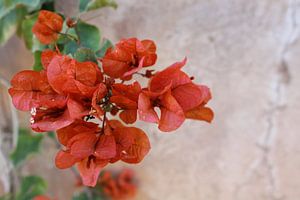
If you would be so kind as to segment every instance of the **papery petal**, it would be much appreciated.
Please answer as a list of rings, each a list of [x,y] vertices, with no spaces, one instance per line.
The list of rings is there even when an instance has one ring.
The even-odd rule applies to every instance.
[[[133,127],[127,127],[123,129],[123,137],[126,137],[126,135],[130,135],[130,137],[133,137],[133,142],[128,148],[124,149],[121,153],[121,160],[128,163],[138,163],[142,161],[145,156],[149,151],[151,147],[150,148],[150,143],[148,138],[146,134],[140,129]]]
[[[151,40],[142,40],[141,43],[143,47],[141,52],[140,48],[137,48],[137,51],[139,55],[139,57],[145,57],[145,59],[143,63],[144,68],[145,67],[154,65],[157,59],[156,51],[156,47],[155,43]]]
[[[45,116],[37,117],[39,116],[38,111],[36,116],[34,116],[33,121],[32,125],[31,123],[31,128],[37,132],[55,131],[56,130],[67,126],[73,122],[75,120],[71,118],[68,110],[64,110],[63,113],[57,116]]]
[[[93,187],[96,185],[98,177],[102,168],[106,166],[108,162],[106,160],[102,161],[94,160],[96,159],[89,160],[89,158],[87,158],[79,162],[77,166],[81,176],[84,185]]]
[[[213,119],[214,118],[214,114],[212,110],[210,108],[201,106],[199,106],[195,108],[186,112],[185,113],[185,117],[191,119],[197,120],[201,120],[206,121],[210,123]]]
[[[133,143],[134,145],[134,139],[133,135],[129,134],[126,133],[128,127],[122,126],[121,127],[119,123],[115,123],[116,127],[113,131],[113,136],[115,137],[116,145],[116,156],[109,161],[112,163],[116,162],[121,159],[122,151],[129,149],[129,148]],[[114,121],[116,121],[115,119]]]
[[[134,144],[134,138],[132,134],[126,132],[131,130],[127,128],[131,128],[132,127],[128,127],[122,126],[123,127],[118,127],[113,130],[113,135],[114,135],[117,146],[118,152],[120,152],[127,149],[133,144]]]
[[[138,41],[138,39],[136,38],[126,38],[128,39],[123,39],[119,41],[116,45],[116,47],[117,47],[123,50],[129,54],[132,54],[136,52],[137,51],[136,49],[136,45]]]
[[[183,122],[184,122],[185,118],[184,113],[181,107],[173,96],[172,96],[170,91],[165,93],[161,100],[161,107],[160,105],[161,112],[161,116],[159,122],[159,128],[161,131],[168,132],[173,131],[180,127]]]
[[[33,26],[32,31],[38,40],[43,44],[50,44],[56,40],[58,39],[58,34],[51,29],[47,26],[44,24],[42,24],[38,22]]]
[[[139,119],[143,121],[155,123],[158,123],[159,119],[158,116],[153,107],[149,97],[146,94],[142,93],[139,95],[138,108]]]
[[[124,127],[124,126],[120,121],[116,120],[110,120],[107,122],[112,129],[114,129]]]
[[[74,84],[75,76],[75,61],[70,58],[66,56],[55,56],[51,61],[47,68],[47,75],[49,83],[51,86],[57,93],[62,94],[74,93],[78,93],[78,89],[75,83]]]
[[[130,70],[123,74],[123,78],[127,77],[128,76],[132,75],[137,72],[141,70],[143,67],[144,62],[145,58],[146,57],[142,57],[140,61],[139,60],[139,64],[138,67],[136,67]]]
[[[136,121],[137,117],[137,109],[133,109],[135,110],[124,110],[120,113],[119,117],[120,115],[120,117],[125,123],[130,124],[134,123]]]
[[[138,98],[139,95],[142,89],[141,88],[140,84],[136,81],[134,83],[127,85],[121,83],[117,83],[112,85],[112,90],[113,96],[124,96],[133,101],[137,102]]]
[[[109,159],[115,157],[116,153],[116,143],[113,135],[104,135],[104,134],[100,136],[94,154],[97,158],[105,160],[105,159]]]
[[[88,132],[86,133],[81,133],[76,135],[69,140],[67,146],[68,147],[70,148],[70,154],[76,158],[80,158],[82,159],[87,157],[93,154],[94,152],[94,148],[97,141],[97,137],[95,133],[92,133]]]
[[[201,89],[203,102],[202,104],[206,104],[212,97],[210,90],[207,86],[203,85],[199,85],[200,91]]]
[[[118,106],[125,109],[135,109],[137,108],[137,104],[136,102],[131,100],[124,96],[113,96],[110,98],[110,102],[114,103]]]
[[[39,96],[39,99],[35,100],[33,104],[33,107],[37,107],[35,108],[41,107],[49,109],[54,108],[64,108],[66,106],[68,99],[68,97],[63,95],[61,95],[54,93],[56,94],[44,94]]]
[[[33,25],[32,31],[42,44],[49,44],[53,42],[58,38],[58,34],[62,29],[63,24],[63,20],[61,16],[53,12],[47,11],[42,9],[39,13],[37,22]]]
[[[79,119],[81,118],[89,113],[89,109],[88,111],[83,105],[71,98],[69,98],[67,104],[68,109],[70,114],[70,117],[74,119]]]
[[[203,95],[201,89],[196,85],[192,83],[188,83],[188,84],[181,85],[172,90],[172,95],[183,109],[183,111],[186,111],[191,109],[199,105],[203,102]]]
[[[129,65],[126,63],[131,61],[131,55],[125,51],[117,47],[114,49],[109,49],[104,57],[103,56],[102,63],[104,73],[108,75],[113,78],[118,78],[128,71]]]
[[[60,169],[64,169],[72,167],[75,163],[79,161],[78,158],[76,158],[73,156],[68,152],[61,150],[56,154],[55,161],[55,163],[56,167]]]
[[[87,61],[85,62],[76,62],[75,68],[76,70],[76,74],[75,79],[80,82],[88,86],[95,86],[96,83],[102,81],[102,76],[101,72],[98,67],[94,62]],[[100,80],[98,80],[99,78],[100,76]]]
[[[51,89],[46,79],[42,76],[40,72],[33,71],[29,70],[25,70],[18,73],[12,78],[11,83],[12,87],[9,90],[9,94],[11,95],[14,106],[18,109],[24,111],[28,111],[34,106],[34,102],[40,99],[42,95],[46,94],[51,91]]]
[[[149,90],[153,92],[159,92],[161,91],[172,82],[172,89],[177,87],[178,86],[183,84],[190,83],[191,81],[188,75],[181,71],[181,69],[186,63],[187,59],[185,58],[183,61],[179,62],[177,62],[173,64],[164,70],[154,75],[149,81]]]
[[[99,104],[103,98],[107,95],[107,91],[108,92],[106,87],[105,84],[101,83],[100,83],[98,87],[93,94],[92,101],[92,106],[96,111],[96,116],[99,117],[103,115],[104,113],[104,111],[102,109]]]
[[[37,196],[36,196],[32,199],[35,200],[52,200],[48,197],[43,195],[39,195]]]
[[[81,133],[88,132],[94,133],[98,131],[99,131],[99,129],[98,124],[81,120],[76,120],[75,122],[66,127],[60,129],[55,132],[57,132],[57,136],[59,141],[62,145],[67,146],[69,140],[74,136]]]
[[[53,58],[57,55],[59,54],[57,52],[50,49],[48,49],[44,50],[41,54],[41,62],[43,66],[44,69],[47,70],[47,68]]]
[[[94,92],[97,90],[97,86],[89,86],[85,85],[80,82],[76,80],[74,80],[74,82],[77,87],[79,92],[83,95],[87,97],[92,97]]]

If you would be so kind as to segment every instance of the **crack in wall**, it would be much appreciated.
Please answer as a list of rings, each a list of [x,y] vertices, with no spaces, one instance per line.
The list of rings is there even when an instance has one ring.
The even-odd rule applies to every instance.
[[[273,144],[278,132],[276,129],[276,119],[280,112],[285,108],[286,104],[283,100],[286,87],[290,82],[292,78],[290,73],[287,59],[287,55],[290,49],[293,45],[297,41],[299,33],[299,28],[297,20],[297,12],[298,0],[291,0],[288,7],[287,14],[289,21],[291,25],[291,29],[287,36],[285,41],[280,55],[281,59],[278,69],[275,74],[274,83],[273,83],[270,107],[266,117],[266,122],[267,126],[266,131],[261,140],[257,142],[257,147],[260,151],[260,154],[258,158],[254,160],[248,169],[244,180],[242,183],[237,185],[234,191],[234,198],[238,199],[239,194],[243,188],[250,184],[252,177],[258,174],[260,167],[264,167],[267,171],[265,174],[267,178],[268,182],[268,186],[267,190],[269,199],[274,200],[281,200],[285,198],[284,194],[280,190],[280,181],[277,176],[276,167],[272,159],[271,153],[274,147]]]

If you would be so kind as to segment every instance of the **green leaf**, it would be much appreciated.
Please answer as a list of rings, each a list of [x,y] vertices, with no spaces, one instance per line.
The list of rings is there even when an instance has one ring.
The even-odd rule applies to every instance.
[[[89,200],[89,198],[87,194],[85,193],[79,193],[81,194],[74,195],[72,199],[73,200]]]
[[[40,51],[46,48],[46,45],[41,44],[32,32],[32,28],[34,24],[37,19],[37,14],[33,14],[35,15],[32,15],[23,20],[21,27],[21,34],[23,39],[24,39],[26,47],[33,52],[38,51]]]
[[[96,51],[99,49],[100,41],[100,33],[99,29],[95,26],[84,22],[79,20],[75,28],[76,33],[77,33],[81,48],[82,47],[84,47],[89,48],[95,51]]]
[[[36,176],[26,176],[28,177],[23,177],[21,183],[21,188],[17,195],[16,200],[26,200],[33,199],[35,196],[44,194],[46,192],[47,186],[46,182],[40,177]]]
[[[88,11],[98,9],[105,7],[111,7],[115,9],[117,8],[117,2],[116,4],[115,0],[80,0],[79,6],[80,12]]]
[[[97,63],[96,55],[95,55],[94,51],[88,48],[82,47],[80,47],[80,49],[79,47],[75,53],[74,57],[77,61],[81,62],[90,61]]]
[[[78,194],[73,195],[73,196],[72,200],[91,200],[89,199],[96,200],[104,200],[105,198],[104,199],[103,194],[102,196],[97,194],[93,192],[90,193],[92,193],[92,197],[90,199],[86,192],[83,192]]]
[[[14,34],[21,22],[26,13],[26,8],[22,6],[19,6],[13,9],[12,9],[8,12],[2,16],[0,16],[0,44],[3,44]]]
[[[0,200],[12,200],[12,196],[9,192],[8,194],[4,194],[6,195],[0,197]]]
[[[37,19],[37,14],[35,14],[23,20],[21,28],[22,34],[22,36],[25,42],[26,47],[31,50],[33,45],[33,37],[32,28],[34,24]]]
[[[43,68],[41,61],[41,53],[43,52],[39,51],[35,51],[37,52],[34,52],[34,59],[35,61],[33,66],[33,70],[36,71],[41,71]]]
[[[4,44],[15,32],[17,29],[18,31],[18,35],[22,35],[22,29],[21,24],[23,19],[26,14],[36,11],[40,10],[43,4],[47,2],[53,2],[53,0],[0,0],[0,44]]]
[[[30,12],[37,9],[40,9],[41,5],[40,0],[13,0],[14,4],[14,5],[18,6],[19,5],[25,6],[27,8],[28,12]]]
[[[47,136],[52,139],[55,140],[56,140],[55,132],[51,131],[49,131],[48,133],[47,131]]]
[[[28,156],[39,151],[40,145],[43,138],[43,136],[42,134],[36,135],[35,136],[31,135],[29,130],[25,129],[20,129],[19,131],[19,135],[17,147],[11,155],[11,159],[13,163],[15,166],[19,166]]]
[[[105,54],[108,49],[112,47],[113,47],[113,45],[111,41],[107,39],[103,39],[102,43],[100,47],[100,51],[99,49],[96,53],[96,56],[102,58]]]
[[[71,55],[75,54],[75,53],[79,47],[80,47],[78,43],[73,40],[69,39],[68,38],[68,42],[65,43],[63,50],[63,54],[69,55],[67,54],[73,54]]]

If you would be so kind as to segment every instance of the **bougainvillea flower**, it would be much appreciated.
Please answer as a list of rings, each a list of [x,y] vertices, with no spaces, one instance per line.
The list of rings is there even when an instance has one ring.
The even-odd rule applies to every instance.
[[[44,10],[40,10],[37,21],[34,25],[32,29],[32,31],[41,43],[45,44],[49,44],[57,40],[58,36],[58,33],[62,30],[63,24],[63,18],[59,15],[53,12]]]
[[[124,126],[120,123],[112,119],[109,123],[110,129],[111,127],[112,134],[115,138],[116,144],[116,154],[115,158],[111,159],[110,162],[115,162],[119,160],[121,160],[128,163],[138,163],[142,161],[151,148],[149,140],[147,136],[141,129],[134,127],[126,127]]]
[[[117,43],[114,48],[110,48],[106,53],[102,60],[103,68],[104,72],[108,75],[114,78],[124,78],[131,75],[137,71],[136,68],[140,69],[142,67],[146,67],[151,66],[155,64],[157,58],[156,51],[156,46],[154,42],[150,40],[144,40],[140,41],[135,38],[131,38],[127,39],[124,39]],[[140,64],[142,60],[142,64]]]
[[[84,107],[81,103],[71,98],[64,98],[66,99],[61,99],[57,100],[57,103],[54,103],[56,99],[52,102],[53,107],[36,107],[32,108],[31,113],[31,128],[36,131],[39,132],[51,131],[59,129],[69,125],[77,119],[81,119],[81,118],[89,113],[89,112],[88,108]]]
[[[78,163],[77,167],[82,178],[82,181],[84,185],[94,187],[97,183],[98,177],[100,173],[100,171],[109,163],[105,160],[100,160],[95,157],[91,156],[83,160]]]
[[[134,82],[134,83],[129,85],[121,84],[120,83],[112,85],[112,96],[110,99],[111,102],[114,103],[122,110],[119,116],[127,124],[135,122],[137,118],[138,98],[141,91],[141,87],[139,83],[138,82]]]
[[[139,111],[140,119],[145,121],[152,122],[158,122],[159,126],[159,129],[162,131],[168,132],[172,131],[176,129],[184,122],[185,118],[184,112],[179,104],[176,100],[172,95],[170,90],[168,90],[168,91],[159,96],[152,99],[145,93],[141,94],[139,100]],[[160,109],[161,113],[159,120],[157,115],[154,109],[154,107],[158,107]]]
[[[87,97],[92,97],[93,93],[97,88],[97,84],[99,84],[103,79],[102,75],[98,67],[95,63],[87,61],[88,62],[79,62],[66,56],[57,55],[52,59],[47,68],[47,75],[49,83],[56,92],[60,94],[68,94],[70,93],[75,94],[79,94],[83,95]]]
[[[86,122],[81,120],[78,120],[73,123],[67,127],[61,129],[57,131],[59,140],[67,149],[59,151],[56,157],[55,161],[58,168],[63,169],[68,168],[72,166],[76,163],[78,163],[78,168],[83,180],[83,184],[91,186],[95,185],[100,171],[105,165],[109,163],[109,160],[116,156],[116,142],[114,136],[109,132],[105,131],[101,131],[96,124],[90,122]]]
[[[67,146],[68,143],[71,138],[76,135],[80,133],[91,132],[95,132],[100,131],[100,129],[96,123],[88,122],[81,120],[75,120],[73,123],[68,126],[57,130],[57,136],[59,141],[62,145]]]
[[[98,86],[98,88],[94,91],[92,99],[92,106],[95,111],[92,114],[99,118],[104,114],[104,112],[101,106],[102,105],[104,104],[107,99],[104,99],[106,96],[108,92],[106,85],[104,83],[100,83]]]
[[[47,70],[47,68],[53,58],[57,55],[59,54],[57,52],[50,49],[47,49],[45,50],[41,53],[41,62],[44,69]]]
[[[178,128],[184,122],[185,118],[189,118],[203,120],[210,122],[213,117],[213,113],[209,108],[203,109],[204,105],[208,102],[211,97],[209,90],[206,86],[201,86],[194,84],[189,76],[180,69],[186,64],[186,58],[181,62],[175,63],[169,67],[153,76],[149,81],[148,90],[146,90],[139,96],[139,115],[141,120],[151,122],[155,122],[159,124],[159,129],[166,132],[172,131]],[[161,115],[159,119],[153,107],[159,107],[161,111]]]
[[[52,200],[50,198],[44,195],[39,195],[37,196],[36,196],[32,199],[35,200]],[[53,198],[53,200],[54,200],[54,199]]]
[[[53,91],[50,86],[48,82],[44,72],[38,72],[30,70],[25,70],[18,73],[12,78],[11,83],[11,87],[9,90],[9,94],[11,95],[14,106],[18,109],[24,111],[30,111],[33,106],[34,108],[34,104],[37,102],[45,95],[53,93]]]
[[[101,176],[99,183],[99,185],[103,191],[106,196],[114,200],[122,200],[134,197],[136,193],[137,189],[137,187],[133,171],[128,169],[123,170],[117,174],[113,174],[113,173],[109,171],[105,171]]]

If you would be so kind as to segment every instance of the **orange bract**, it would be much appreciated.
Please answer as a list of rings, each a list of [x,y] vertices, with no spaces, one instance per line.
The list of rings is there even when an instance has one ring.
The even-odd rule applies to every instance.
[[[63,22],[63,18],[59,15],[50,11],[42,10],[39,13],[37,22],[33,25],[32,31],[41,43],[45,44],[49,44],[55,41],[58,37],[58,33],[62,30]]]
[[[179,128],[187,118],[211,122],[214,116],[213,111],[206,105],[212,97],[209,88],[204,85],[199,85],[193,82],[194,77],[189,77],[182,69],[186,63],[187,59],[175,63],[158,73],[153,70],[143,70],[143,68],[154,65],[157,59],[155,42],[148,40],[139,40],[134,38],[120,40],[114,48],[110,48],[102,59],[91,61],[80,62],[71,56],[60,53],[61,44],[55,50],[51,49],[44,50],[41,55],[42,70],[38,72],[30,70],[21,71],[12,78],[10,92],[14,106],[20,110],[31,111],[31,128],[36,132],[56,131],[59,142],[64,146],[56,155],[55,163],[58,168],[65,169],[76,165],[81,176],[83,185],[95,186],[101,169],[107,165],[119,161],[130,163],[140,163],[150,151],[151,146],[148,137],[144,131],[136,127],[124,126],[120,121],[110,119],[111,115],[119,117],[125,124],[133,124],[139,115],[140,120],[148,122],[157,123],[160,130],[166,132],[170,132]],[[33,28],[33,32],[42,43],[47,44],[56,41],[63,22],[62,17],[49,11],[41,11],[37,21]],[[113,199],[123,198],[123,193],[130,193],[134,190],[126,181],[130,173],[121,176],[116,182],[109,180],[107,184],[114,190],[108,191]],[[133,73],[149,79],[147,87],[143,88],[138,81],[132,80]]]
[[[133,74],[143,67],[147,67],[151,66],[155,64],[157,58],[156,51],[156,46],[154,42],[150,40],[143,40],[141,41],[135,38],[131,38],[127,39],[123,39],[116,45],[114,49],[109,49],[106,53],[102,60],[103,68],[104,72],[108,75],[114,78],[120,78],[125,80],[130,79],[131,75]]]
[[[140,129],[133,127],[126,127],[115,121],[108,122],[108,123],[104,130],[99,130],[98,126],[94,123],[77,120],[70,125],[57,131],[59,141],[66,147],[65,150],[61,150],[57,153],[55,161],[57,167],[61,169],[69,168],[76,163],[78,164],[78,168],[81,173],[82,178],[85,185],[93,186],[97,183],[95,177],[97,177],[101,169],[110,162],[115,162],[119,160],[129,163],[139,163],[150,150],[150,143],[146,134]]]
[[[164,70],[154,75],[149,82],[148,88],[141,93],[139,98],[138,107],[139,115],[141,120],[149,122],[154,122],[159,124],[159,128],[161,131],[168,132],[175,130],[180,127],[186,118],[202,120],[209,122],[213,119],[213,113],[211,109],[203,109],[204,105],[210,100],[211,96],[209,89],[205,86],[195,84],[188,75],[180,70],[186,63],[186,58],[183,61],[175,63]],[[161,111],[161,115],[159,119],[153,107],[159,107]]]
[[[105,171],[101,177],[99,183],[99,185],[103,191],[105,195],[112,199],[113,200],[122,200],[129,199],[135,196],[137,188],[137,187],[133,171],[129,169],[125,169],[120,172],[116,174],[113,173],[109,171]]]

